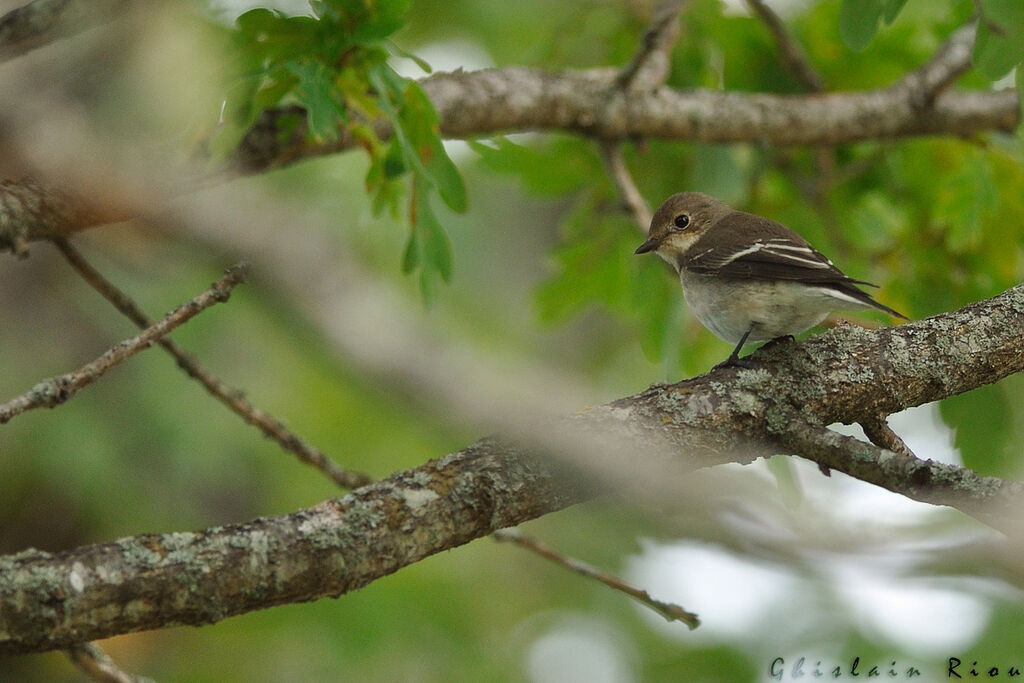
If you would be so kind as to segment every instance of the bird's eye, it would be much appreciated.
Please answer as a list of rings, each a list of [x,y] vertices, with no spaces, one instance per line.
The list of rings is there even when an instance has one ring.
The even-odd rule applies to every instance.
[[[674,221],[674,225],[679,229],[684,229],[689,225],[690,221],[690,217],[686,214],[680,214],[675,217]]]

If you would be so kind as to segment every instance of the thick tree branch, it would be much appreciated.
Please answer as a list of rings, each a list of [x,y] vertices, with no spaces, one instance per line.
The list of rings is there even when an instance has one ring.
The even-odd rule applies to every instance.
[[[140,536],[55,554],[31,550],[0,559],[0,655],[60,648],[79,641],[172,624],[203,624],[254,609],[339,595],[430,555],[594,496],[612,486],[560,471],[552,453],[537,458],[504,441],[484,439],[458,452],[298,513],[191,533]],[[562,419],[557,428],[573,437],[583,433],[622,445],[620,468],[633,477],[643,455],[674,450],[679,471],[782,452],[795,453],[921,501],[953,506],[1013,534],[1024,485],[978,475],[966,469],[903,457],[816,426],[839,420],[853,421],[944,398],[1024,370],[1024,285],[947,315],[876,331],[841,326],[801,344],[778,345],[754,354],[758,369],[725,369],[675,385],[658,385],[636,395]]]
[[[987,130],[1013,131],[1020,119],[1014,92],[959,91],[942,93],[924,112],[902,87],[856,92],[804,95],[745,94],[705,90],[663,90],[622,100],[615,116],[599,117],[608,81],[616,72],[607,70],[553,73],[518,67],[467,73],[440,73],[422,81],[440,116],[442,132],[449,137],[467,137],[512,131],[539,130],[566,130],[604,139],[651,137],[712,143],[743,142],[778,145],[824,145],[935,134],[962,135]]]

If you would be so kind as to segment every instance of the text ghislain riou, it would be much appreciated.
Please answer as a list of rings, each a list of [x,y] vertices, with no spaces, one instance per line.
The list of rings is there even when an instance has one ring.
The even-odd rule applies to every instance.
[[[863,676],[867,678],[883,677],[890,680],[919,678],[923,675],[920,669],[912,665],[902,666],[893,661],[887,666],[873,665],[869,667],[863,664],[860,657],[856,657],[847,665],[823,665],[820,660],[811,665],[804,656],[799,658],[788,667],[784,658],[776,657],[771,663],[769,670],[770,677],[775,680],[798,679],[806,677],[832,679]],[[1022,671],[1019,666],[1011,665],[1001,668],[997,666],[979,666],[977,661],[972,661],[969,665],[956,657],[948,657],[944,678],[948,680],[984,678],[989,679],[1022,677]]]

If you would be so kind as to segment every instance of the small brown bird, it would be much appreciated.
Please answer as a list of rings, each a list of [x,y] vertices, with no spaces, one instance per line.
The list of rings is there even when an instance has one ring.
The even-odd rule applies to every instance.
[[[736,345],[729,357],[715,368],[741,363],[738,355],[745,343],[773,339],[802,332],[822,322],[834,310],[876,309],[905,320],[906,316],[876,301],[856,285],[876,286],[847,276],[798,234],[771,219],[735,210],[720,201],[703,193],[687,192],[670,196],[654,214],[646,241],[636,249],[636,255],[653,251],[677,270],[686,302],[701,323],[719,338]]]

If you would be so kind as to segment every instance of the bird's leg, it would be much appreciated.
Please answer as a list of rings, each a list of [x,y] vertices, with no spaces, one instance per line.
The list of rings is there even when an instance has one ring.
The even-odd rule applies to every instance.
[[[714,366],[711,370],[716,370],[722,368],[736,366],[740,366],[751,367],[750,362],[739,358],[740,349],[745,345],[747,339],[752,332],[756,323],[752,322],[750,326],[740,339],[738,343],[728,358]]]

